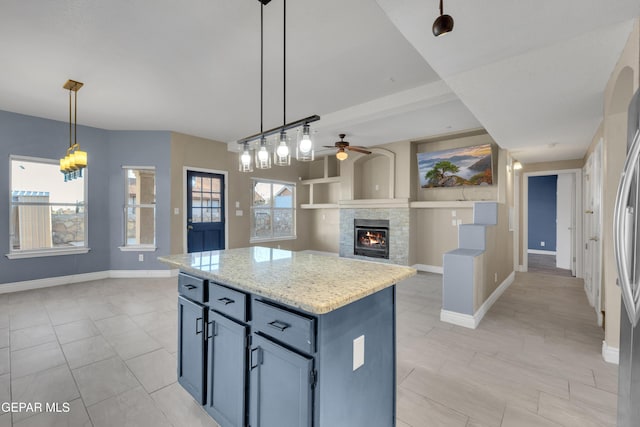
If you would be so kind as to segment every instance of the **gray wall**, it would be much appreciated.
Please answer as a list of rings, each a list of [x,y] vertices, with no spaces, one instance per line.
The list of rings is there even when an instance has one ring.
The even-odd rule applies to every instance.
[[[112,131],[108,133],[109,160],[107,182],[108,180],[110,205],[109,214],[109,222],[111,230],[109,238],[110,258],[110,270],[134,270],[138,269],[147,270],[166,269],[166,265],[157,261],[157,256],[170,254],[170,203],[171,185],[170,181],[171,145],[171,137],[170,132],[158,131]],[[157,252],[136,252],[121,251],[118,247],[124,244],[123,230],[124,218],[124,172],[121,166],[156,166],[156,240]],[[138,258],[139,253],[144,254],[144,261],[139,263]]]
[[[130,131],[110,131],[78,125],[78,141],[88,154],[87,182],[88,186],[87,210],[88,214],[88,245],[91,250],[86,254],[56,256],[9,260],[4,255],[9,253],[9,184],[10,178],[9,155],[18,155],[52,159],[60,159],[68,146],[68,123],[0,111],[0,161],[4,162],[0,190],[0,270],[0,284],[45,278],[110,270],[162,269],[166,267],[155,260],[157,256],[169,254],[169,233],[157,233],[157,252],[144,252],[145,262],[138,262],[138,252],[122,252],[117,248],[123,244],[123,222],[124,180],[122,165],[137,166],[155,166],[157,174],[156,190],[157,194],[156,230],[168,230],[170,218],[170,132]]]

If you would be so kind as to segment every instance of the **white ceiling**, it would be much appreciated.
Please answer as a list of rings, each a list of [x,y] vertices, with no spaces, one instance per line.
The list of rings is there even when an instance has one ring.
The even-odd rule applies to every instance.
[[[640,14],[638,0],[603,0],[527,1],[488,0],[481,2],[445,1],[445,11],[455,18],[454,32],[436,40],[430,27],[438,12],[437,0],[295,0],[287,3],[287,122],[318,113],[323,119],[314,126],[319,144],[332,144],[343,131],[352,144],[367,145],[425,137],[484,126],[501,146],[515,151],[522,162],[582,157],[602,116],[603,89],[630,31],[632,18]],[[69,78],[86,83],[79,95],[79,123],[109,129],[172,130],[222,141],[233,141],[259,131],[259,27],[260,5],[256,0],[193,0],[186,3],[166,0],[3,0],[0,15],[0,109],[66,121],[68,101],[62,85]],[[282,0],[273,0],[265,9],[265,130],[282,124]]]

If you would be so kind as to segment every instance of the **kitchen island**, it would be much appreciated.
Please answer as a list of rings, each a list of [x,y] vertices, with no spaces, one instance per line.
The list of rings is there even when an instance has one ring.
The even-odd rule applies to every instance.
[[[179,319],[178,376],[180,382],[221,426],[303,427],[356,426],[386,427],[395,425],[395,284],[417,273],[411,268],[321,255],[258,247],[159,257],[161,261],[179,269]]]

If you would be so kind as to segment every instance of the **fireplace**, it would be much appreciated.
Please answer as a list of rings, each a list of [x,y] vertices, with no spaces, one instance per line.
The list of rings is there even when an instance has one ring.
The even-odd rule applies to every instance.
[[[354,219],[354,255],[359,255],[380,258],[389,259],[389,220]]]

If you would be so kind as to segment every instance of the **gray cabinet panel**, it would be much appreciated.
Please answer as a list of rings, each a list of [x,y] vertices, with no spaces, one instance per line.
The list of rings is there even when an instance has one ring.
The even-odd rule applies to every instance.
[[[246,340],[248,327],[238,323],[210,310],[209,317],[207,402],[205,406],[206,411],[223,427],[243,427],[245,423],[245,389],[247,368],[247,351]]]
[[[313,359],[298,354],[282,347],[263,337],[254,334],[252,338],[250,386],[250,427],[310,427],[312,419],[312,379]]]
[[[178,296],[178,381],[200,404],[204,404],[204,388],[205,378],[204,374],[205,360],[205,335],[204,331],[205,325],[205,307]]]

